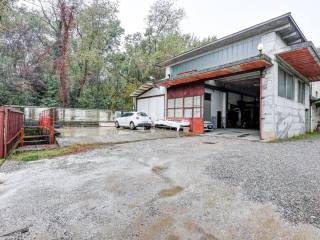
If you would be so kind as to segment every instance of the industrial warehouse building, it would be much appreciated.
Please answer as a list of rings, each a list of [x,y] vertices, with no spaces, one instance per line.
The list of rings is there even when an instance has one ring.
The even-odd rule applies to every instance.
[[[137,111],[147,112],[154,120],[163,119],[172,119],[177,120],[186,119],[190,120],[192,132],[203,133],[203,120],[213,121],[215,128],[247,128],[259,130],[261,139],[268,140],[289,137],[301,134],[311,130],[315,127],[318,111],[315,106],[310,106],[310,99],[317,99],[320,91],[320,86],[315,82],[320,81],[320,56],[312,42],[308,41],[294,20],[290,13],[284,15],[233,34],[176,56],[158,64],[166,69],[166,75],[165,79],[152,83],[145,84],[130,95],[134,98]]]

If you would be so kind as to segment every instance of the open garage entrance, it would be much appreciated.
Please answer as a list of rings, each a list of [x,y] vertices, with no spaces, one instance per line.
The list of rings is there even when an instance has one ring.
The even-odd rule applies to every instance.
[[[167,94],[168,100],[171,89],[179,86],[184,89],[187,83],[190,86],[197,84],[203,87],[204,92],[201,94],[200,109],[200,116],[199,120],[203,121],[211,121],[215,128],[222,128],[254,129],[258,134],[260,129],[261,114],[260,87],[261,72],[267,67],[272,66],[270,58],[263,54],[256,57],[250,58],[201,71],[195,70],[191,72],[180,73],[175,79],[170,79],[159,84],[167,88]],[[203,132],[203,128],[201,129],[191,127],[191,131],[196,132]],[[194,120],[194,115],[190,120]],[[180,114],[181,116],[186,117]]]
[[[211,80],[205,82],[204,111],[204,120],[213,122],[215,128],[225,128],[259,130],[260,128],[260,71],[248,73]]]

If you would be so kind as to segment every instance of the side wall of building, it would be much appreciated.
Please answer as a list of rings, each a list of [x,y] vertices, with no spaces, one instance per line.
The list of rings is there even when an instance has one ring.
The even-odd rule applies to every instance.
[[[312,85],[312,97],[315,98],[320,98],[320,82],[313,82]]]
[[[265,53],[272,58],[273,66],[267,69],[261,81],[262,100],[261,106],[262,110],[261,119],[261,131],[262,139],[269,140],[276,138],[284,138],[302,134],[308,130],[308,120],[310,114],[309,109],[309,86],[306,84],[305,91],[305,104],[298,103],[298,78],[294,77],[294,88],[295,95],[294,100],[291,100],[278,96],[278,73],[279,63],[276,57],[276,54],[283,51],[288,50],[288,47],[275,32],[269,33],[263,36],[262,40],[264,47],[264,53]]]
[[[313,104],[311,107],[312,115],[311,120],[312,118],[311,123],[311,131],[315,131],[317,128],[317,127],[320,123],[320,107],[317,107],[316,104]]]
[[[311,117],[311,131],[314,131],[317,127],[320,122],[320,105],[318,108],[316,104],[312,104],[311,109],[312,114]],[[320,82],[313,82],[312,85],[312,98],[315,99],[320,99]]]

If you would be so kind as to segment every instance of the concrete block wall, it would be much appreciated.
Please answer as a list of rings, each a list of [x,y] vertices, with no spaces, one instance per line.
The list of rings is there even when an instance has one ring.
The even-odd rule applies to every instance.
[[[110,110],[98,109],[88,109],[66,108],[56,108],[56,120],[62,123],[85,122],[95,122],[99,123],[104,122],[109,122],[114,120],[114,112]],[[28,106],[11,106],[18,109],[24,112],[25,120],[27,122],[38,122],[40,113],[49,108],[44,107]]]
[[[275,102],[274,87],[274,83],[273,79],[275,78],[276,72],[275,74],[274,69],[273,67],[266,70],[263,77],[262,78],[260,83],[261,85],[261,110],[261,119],[260,126],[261,138],[264,140],[271,140],[275,138],[276,138],[275,127],[274,129],[275,121],[275,114],[274,110],[275,110],[274,106]]]
[[[309,86],[306,84],[305,100],[305,104],[298,103],[298,81],[295,77],[295,100],[289,100],[278,96],[278,69],[279,65],[276,58],[277,53],[288,50],[289,48],[275,32],[266,34],[262,38],[262,42],[264,46],[264,53],[271,57],[273,66],[266,70],[261,82],[262,82],[262,114],[261,131],[262,139],[269,140],[276,138],[285,138],[297,135],[304,134],[307,130],[308,113],[305,109],[309,109]]]
[[[311,131],[317,130],[316,129],[317,127],[320,122],[320,107],[316,107],[314,103],[311,108],[312,117],[311,126]]]
[[[304,134],[307,130],[306,114],[309,114],[306,111],[306,106],[300,103],[294,101],[279,97],[277,102],[276,109],[276,136],[279,138],[285,138],[292,137],[298,135]]]
[[[276,33],[269,33],[262,36],[262,43],[264,47],[263,52],[268,55],[271,59],[273,66],[265,70],[260,82],[261,86],[261,124],[260,128],[261,134],[261,138],[265,140],[270,140],[276,138],[275,123],[275,110],[274,106],[276,102],[276,96],[277,72],[276,70],[278,66],[275,58],[275,54],[277,53],[276,49],[284,46],[278,46],[277,41],[277,37]]]
[[[312,97],[316,98],[320,98],[320,82],[313,82],[312,85]]]

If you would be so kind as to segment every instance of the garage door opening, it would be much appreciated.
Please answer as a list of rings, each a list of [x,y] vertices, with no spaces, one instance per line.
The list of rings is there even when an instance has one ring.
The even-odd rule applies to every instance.
[[[215,128],[249,129],[254,130],[260,130],[260,77],[259,72],[251,73],[252,74],[239,75],[231,77],[207,81],[205,86],[206,90],[204,101],[204,119],[213,123]]]

